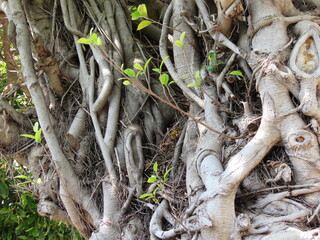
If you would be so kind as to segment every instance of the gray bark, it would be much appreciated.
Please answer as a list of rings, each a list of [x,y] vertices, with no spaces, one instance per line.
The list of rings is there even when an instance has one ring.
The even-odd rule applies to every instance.
[[[0,7],[15,27],[15,38],[21,61],[23,77],[30,93],[43,134],[42,144],[35,144],[22,138],[19,134],[33,132],[28,116],[17,112],[2,98],[0,104],[2,111],[0,121],[1,151],[27,166],[42,183],[36,186],[39,202],[38,212],[42,215],[74,225],[85,239],[186,239],[318,239],[319,186],[318,179],[320,174],[319,155],[320,125],[318,84],[320,80],[320,35],[319,18],[320,6],[317,0],[310,0],[305,3],[288,0],[277,1],[269,0],[217,0],[213,1],[183,0],[145,2],[151,17],[163,22],[148,29],[145,36],[149,36],[151,29],[161,33],[158,52],[150,41],[140,37],[133,24],[125,1],[108,0],[62,1],[40,0],[34,1],[0,0]],[[144,65],[152,53],[155,57],[139,77],[126,78],[132,83],[125,87],[119,79],[126,77],[122,70],[138,64]],[[158,76],[152,71],[167,55],[161,73],[168,73],[175,83],[168,86],[159,83]],[[78,44],[79,37],[89,37],[90,32],[96,33],[102,41],[102,46]],[[146,182],[153,173],[160,177],[173,165],[169,181],[159,180],[152,184]],[[138,197],[144,193],[154,195],[149,202]],[[175,43],[185,31],[184,43],[182,47]],[[243,76],[231,75],[232,70],[242,71]],[[152,171],[155,161],[159,166],[156,174]]]

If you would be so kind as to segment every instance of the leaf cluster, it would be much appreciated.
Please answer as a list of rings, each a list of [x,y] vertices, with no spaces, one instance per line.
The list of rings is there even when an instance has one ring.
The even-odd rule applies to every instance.
[[[132,85],[131,81],[131,78],[138,80],[140,75],[145,75],[147,78],[147,70],[148,66],[152,59],[153,58],[149,58],[143,66],[139,63],[135,63],[132,68],[127,68],[123,70],[123,72],[126,77],[120,78],[117,80],[124,80],[123,83],[125,85]],[[159,80],[162,85],[167,86],[168,86],[176,81],[170,81],[170,76],[166,73],[162,73],[162,69],[164,62],[169,56],[166,56],[162,61],[159,67],[160,68],[153,68],[152,70],[157,73],[159,73]]]
[[[176,81],[170,81],[170,76],[166,73],[162,73],[162,68],[165,60],[169,58],[169,56],[165,56],[167,57],[164,57],[159,67],[160,68],[154,68],[152,69],[153,71],[158,73],[160,74],[159,76],[159,80],[162,85],[167,86],[168,86],[175,82]]]
[[[159,202],[156,196],[157,193],[159,189],[163,191],[165,191],[165,183],[169,180],[168,175],[172,169],[172,167],[167,170],[166,171],[163,175],[160,175],[158,167],[158,162],[155,162],[153,165],[153,174],[148,178],[147,182],[151,184],[156,183],[157,187],[150,193],[146,193],[139,196],[139,198],[146,200],[147,200],[151,199],[154,203],[159,204]]]
[[[40,123],[36,122],[33,127],[33,130],[35,134],[34,135],[26,134],[21,134],[21,136],[27,137],[33,139],[38,143],[41,143],[42,141],[41,135],[42,131],[42,130],[43,129],[39,128],[39,124]]]
[[[225,64],[224,61],[218,60],[215,52],[210,52],[208,55],[208,59],[210,63],[210,65],[201,67],[201,69],[197,71],[196,71],[195,75],[196,83],[190,83],[186,86],[191,87],[200,87],[201,85],[201,78],[200,73],[202,69],[206,67],[207,71],[216,73],[218,70],[220,65],[224,65]],[[228,73],[231,75],[239,77],[244,77],[241,71],[237,70],[235,70]]]
[[[140,18],[147,19],[142,21],[138,24],[137,30],[140,30],[155,22],[152,19],[148,18],[148,16],[147,9],[145,4],[141,4],[136,8],[135,8],[131,14],[131,19],[134,20],[138,20]]]
[[[207,57],[209,61],[210,64],[207,66],[207,70],[210,72],[212,72],[216,73],[221,65],[225,64],[225,62],[217,59],[217,56],[215,52],[209,52],[208,57]]]
[[[123,72],[126,77],[120,78],[117,80],[124,80],[123,83],[123,85],[132,85],[132,83],[130,81],[131,78],[138,80],[138,79],[140,75],[144,75],[147,76],[147,68],[149,64],[152,59],[153,58],[149,58],[143,66],[142,65],[138,63],[134,63],[133,68],[127,68],[123,70]],[[121,69],[123,69],[123,65],[122,64]]]
[[[180,35],[179,40],[176,40],[175,43],[177,46],[182,48],[184,45],[184,40],[186,32],[182,32]]]
[[[0,239],[13,240],[20,239],[31,240],[35,239],[42,240],[69,239],[81,239],[80,234],[63,223],[62,222],[52,221],[48,218],[40,216],[37,211],[37,202],[30,192],[31,187],[34,182],[31,174],[17,164],[10,164],[3,159],[0,159],[0,224],[1,228],[0,235]]]
[[[90,34],[88,38],[80,38],[77,42],[82,44],[91,45],[102,46],[102,41],[100,37],[95,33],[93,33],[93,29],[91,29],[90,32]]]

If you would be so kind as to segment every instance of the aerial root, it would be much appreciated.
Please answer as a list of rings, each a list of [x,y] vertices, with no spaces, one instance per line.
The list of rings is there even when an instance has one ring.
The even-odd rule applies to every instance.
[[[125,153],[125,159],[128,176],[131,187],[136,189],[138,195],[142,195],[142,182],[144,165],[144,161],[142,143],[142,131],[139,126],[135,125],[131,125],[126,128],[124,133],[125,141],[125,145],[124,149]]]

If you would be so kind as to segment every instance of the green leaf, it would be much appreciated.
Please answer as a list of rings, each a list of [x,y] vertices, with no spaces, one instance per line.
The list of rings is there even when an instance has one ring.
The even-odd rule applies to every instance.
[[[23,175],[19,175],[14,177],[16,179],[21,179],[30,180],[30,177],[28,176]]]
[[[132,20],[136,20],[140,18],[141,17],[142,17],[140,13],[139,14],[138,10],[135,11],[131,13],[131,18]]]
[[[21,197],[22,206],[24,207],[28,204],[29,200],[28,195],[26,194],[22,194]]]
[[[42,129],[38,130],[35,134],[35,139],[37,143],[41,143],[42,139],[41,138]]]
[[[165,73],[164,73],[160,75],[159,78],[160,81],[162,85],[168,85],[169,79],[169,75]]]
[[[166,183],[167,179],[168,181],[167,176],[173,168],[172,167],[170,168],[164,173],[163,178]]]
[[[135,77],[135,73],[133,69],[127,68],[129,69],[125,69],[124,72],[127,76],[131,77]]]
[[[216,61],[216,53],[214,52],[209,52],[208,56],[208,60],[212,62],[213,63],[217,62]]]
[[[160,68],[153,68],[152,70],[155,72],[160,73],[161,72]]]
[[[214,67],[212,65],[208,65],[210,66],[207,66],[207,71],[212,72],[214,71]]]
[[[152,194],[150,193],[145,193],[147,194],[143,194],[138,197],[142,199],[145,198],[152,196]]]
[[[140,4],[137,9],[137,10],[139,13],[141,17],[145,17],[146,18],[148,17],[146,4]]]
[[[137,30],[140,30],[150,25],[151,23],[152,25],[152,21],[147,20],[143,20],[145,21],[140,22],[137,28]]]
[[[181,48],[182,46],[183,48],[183,44],[180,40],[176,40],[175,43],[177,46]]]
[[[35,139],[35,136],[34,135],[26,134],[22,134],[19,136],[22,136],[30,138]]]
[[[244,77],[242,73],[243,72],[237,71],[232,71],[228,74],[232,75],[241,76],[239,77]]]
[[[138,70],[142,70],[143,72],[143,68],[139,63],[135,63],[133,66],[134,68]]]
[[[98,37],[97,40],[96,45],[98,46],[102,46],[102,41],[100,37]]]
[[[163,62],[170,57],[168,56],[167,56],[163,58],[162,61]]]
[[[137,7],[135,6],[127,6],[129,11],[132,12],[136,11],[137,9]]]
[[[144,65],[143,71],[146,72],[147,68],[149,64],[152,59],[152,57],[150,57],[146,62]]]
[[[177,46],[182,47],[183,47],[184,43],[184,40],[186,32],[182,32],[180,35],[179,40],[176,40],[175,43]]]
[[[149,183],[153,183],[157,181],[158,180],[156,176],[152,175],[152,176],[148,178],[147,182]]]
[[[37,239],[42,240],[46,239],[45,238],[45,236],[43,232],[41,232],[43,231],[39,232],[39,235]]]
[[[188,78],[192,76],[189,75],[181,75],[183,76],[179,76],[179,78]]]
[[[195,75],[196,81],[197,79],[197,84],[200,85],[201,83],[200,71],[196,71]]]
[[[153,165],[153,170],[156,174],[158,171],[158,162],[155,162]]]
[[[153,200],[153,202],[158,205],[159,203],[159,202],[155,197],[151,199]]]
[[[102,46],[102,41],[100,37],[95,33],[92,33],[92,35],[90,31],[90,39],[89,37],[90,44],[100,46]]]
[[[89,40],[91,44],[95,44],[97,41],[98,37],[96,33],[91,33],[90,31],[90,36]]]
[[[176,82],[174,81],[170,81],[168,85],[170,85]]]
[[[154,188],[156,189],[152,192],[153,196],[155,196],[159,188],[157,187],[158,188]]]
[[[38,235],[39,237],[39,231],[36,229],[35,229],[31,230],[31,232],[32,236],[36,238]]]
[[[6,238],[7,236],[7,240],[12,240],[13,239],[12,234],[10,231],[9,234],[8,232]]]
[[[131,85],[131,82],[127,80],[125,81],[123,81],[123,85]]]
[[[186,86],[189,87],[198,87],[199,85],[198,84],[190,83]]]
[[[76,42],[81,44],[85,44],[89,45],[90,43],[89,39],[85,38],[81,38]]]
[[[36,122],[33,127],[33,131],[36,133],[39,129],[39,124],[40,123]]]
[[[161,63],[160,66],[160,73],[162,71],[162,67],[165,61],[165,60],[169,58],[169,56],[167,56],[163,58]]]
[[[80,38],[77,42],[79,43],[93,45],[102,46],[102,41],[100,37],[95,33],[92,33],[93,29],[91,29],[90,32],[90,37],[88,38]]]
[[[6,198],[9,194],[9,189],[7,185],[4,181],[0,181],[0,195],[2,198]]]
[[[20,235],[24,229],[25,226],[22,224],[21,224],[17,226],[15,230],[15,234],[18,235]]]
[[[183,45],[186,32],[183,32],[180,34],[180,38],[179,38],[182,44]]]

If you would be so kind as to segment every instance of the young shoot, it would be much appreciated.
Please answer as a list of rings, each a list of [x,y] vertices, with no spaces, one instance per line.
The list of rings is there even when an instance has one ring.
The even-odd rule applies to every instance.
[[[225,62],[220,60],[217,60],[217,57],[215,52],[209,52],[208,57],[208,59],[210,63],[211,64],[207,66],[207,71],[210,72],[216,73],[218,70],[219,66],[225,64]]]
[[[240,77],[244,77],[241,71],[235,70],[236,71],[232,71],[228,74],[230,75],[239,76]]]
[[[132,20],[136,20],[140,18],[146,19],[142,21],[138,24],[137,30],[140,30],[155,22],[153,20],[148,18],[148,16],[147,9],[145,4],[140,4],[131,14],[131,18]]]
[[[152,58],[149,58],[143,66],[142,65],[138,63],[134,63],[133,68],[127,68],[123,70],[123,72],[126,77],[120,78],[117,80],[124,80],[123,83],[123,85],[132,85],[131,81],[129,80],[133,79],[138,80],[140,75],[147,75],[147,68]],[[123,69],[123,65],[122,64],[121,69]]]
[[[164,57],[159,67],[160,68],[154,68],[152,69],[153,71],[158,73],[160,74],[159,76],[159,80],[162,85],[167,86],[168,86],[175,82],[176,81],[170,81],[170,76],[166,73],[162,73],[162,67],[164,63],[165,60],[169,58],[169,56],[165,56],[167,57]]]
[[[153,174],[148,178],[147,182],[151,184],[156,183],[157,187],[150,193],[146,193],[139,196],[139,198],[146,200],[147,200],[151,199],[154,203],[159,204],[159,202],[156,196],[157,191],[160,189],[163,191],[165,191],[165,183],[169,180],[168,175],[172,169],[172,167],[167,170],[161,177],[160,173],[159,175],[158,162],[155,162],[153,165]]]
[[[42,131],[42,130],[43,129],[39,128],[39,124],[40,123],[36,122],[33,127],[33,130],[35,134],[34,135],[26,134],[21,134],[21,136],[30,138],[35,140],[36,142],[37,143],[41,143],[42,141],[41,135]]]
[[[177,40],[175,41],[175,45],[177,45],[177,46],[182,48],[184,45],[184,40],[186,32],[182,32],[180,35],[179,40]]]
[[[93,29],[91,29],[90,32],[90,34],[88,38],[80,38],[77,42],[82,44],[93,45],[100,46],[98,47],[102,46],[102,41],[100,37],[95,33],[93,33]]]
[[[201,85],[201,78],[200,73],[201,69],[197,71],[196,71],[195,75],[196,83],[190,83],[186,86],[191,87],[200,87]]]

